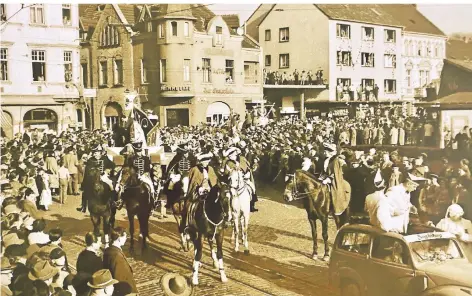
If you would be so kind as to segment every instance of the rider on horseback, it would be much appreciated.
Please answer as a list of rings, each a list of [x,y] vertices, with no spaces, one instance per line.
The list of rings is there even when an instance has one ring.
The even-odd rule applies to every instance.
[[[218,184],[218,179],[213,167],[209,166],[209,163],[213,155],[210,153],[205,154],[199,154],[197,157],[197,165],[191,168],[189,172],[189,185],[188,192],[186,196],[186,201],[182,215],[182,221],[180,225],[180,230],[183,245],[186,246],[187,239],[185,233],[191,219],[193,219],[192,215],[192,210],[202,197],[206,196],[210,192],[212,188]]]
[[[168,166],[169,168],[167,172],[168,179],[167,183],[166,190],[173,190],[176,183],[181,182],[184,196],[186,196],[188,191],[189,185],[189,173],[191,166],[192,168],[193,160],[188,150],[188,143],[183,143],[177,146],[177,153],[174,157],[170,162]],[[170,202],[168,205],[170,206]]]
[[[113,190],[113,183],[109,175],[114,173],[115,164],[104,154],[104,150],[100,144],[96,144],[92,149],[92,153],[93,157],[88,160],[85,167],[85,171],[84,175],[88,177],[88,173],[91,168],[99,168],[101,175],[100,179],[108,185],[109,185],[111,190]],[[76,209],[79,211],[85,212],[87,207],[87,201],[86,196],[82,193],[82,203],[81,207]],[[87,179],[85,177],[82,185],[82,189],[89,185],[86,184]]]

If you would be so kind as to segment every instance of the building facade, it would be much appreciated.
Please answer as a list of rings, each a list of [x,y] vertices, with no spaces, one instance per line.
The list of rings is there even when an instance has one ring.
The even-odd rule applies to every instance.
[[[139,93],[141,108],[149,110],[158,115],[161,126],[193,125],[203,122],[217,124],[230,116],[231,112],[244,116],[247,103],[261,101],[263,97],[261,62],[261,52],[257,43],[249,37],[236,33],[233,26],[229,26],[223,16],[216,16],[203,5],[167,5],[114,5],[108,4],[103,7],[97,23],[86,27],[87,20],[91,20],[96,12],[92,5],[82,8],[84,24],[83,31],[87,31],[89,40],[98,40],[107,34],[116,36],[111,45],[103,45],[99,42],[84,42],[81,65],[90,71],[88,79],[92,89],[96,87],[96,98],[92,99],[94,108],[94,127],[103,127],[110,128],[115,124],[120,123],[125,103],[123,94],[126,89]],[[107,24],[112,23],[112,29],[107,29]]]
[[[78,4],[11,4],[2,4],[1,42],[1,64],[2,132],[8,137],[27,128],[50,129],[60,132],[66,128],[75,126],[82,112],[76,107],[80,97],[79,40]]]

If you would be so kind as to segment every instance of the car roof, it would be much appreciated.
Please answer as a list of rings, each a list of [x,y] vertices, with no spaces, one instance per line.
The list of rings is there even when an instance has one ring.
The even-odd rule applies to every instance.
[[[360,232],[364,232],[376,235],[384,235],[404,240],[404,235],[396,233],[386,231],[378,227],[375,227],[371,225],[365,224],[349,224],[344,226],[338,231],[348,232],[353,231]],[[445,232],[438,228],[433,227],[424,225],[410,225],[406,235],[411,235],[424,233],[437,232]]]

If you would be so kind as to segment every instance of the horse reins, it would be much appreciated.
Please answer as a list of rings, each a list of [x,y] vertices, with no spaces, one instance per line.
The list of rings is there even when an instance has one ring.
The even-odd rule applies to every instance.
[[[293,177],[292,181],[293,185],[292,190],[292,200],[300,200],[305,198],[314,192],[311,192],[299,193],[297,187],[296,175],[295,173],[293,174],[286,174],[286,176],[291,176]]]
[[[224,210],[220,203],[220,207],[223,209],[223,217],[220,222],[216,223],[215,223],[208,218],[206,211],[206,199],[204,199],[203,202],[203,210],[204,216],[210,224],[214,226],[215,228],[215,229],[212,240],[214,240],[216,236],[217,231],[217,227],[221,225],[224,222],[225,218]]]

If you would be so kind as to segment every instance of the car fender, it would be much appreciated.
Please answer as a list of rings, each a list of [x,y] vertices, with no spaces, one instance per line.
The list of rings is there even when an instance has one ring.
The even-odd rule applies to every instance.
[[[442,285],[444,286],[439,286],[429,289],[425,290],[421,295],[422,296],[468,296],[472,295],[472,288],[459,286],[451,285]]]
[[[347,280],[354,282],[359,285],[359,287],[363,293],[365,290],[365,285],[364,281],[357,271],[351,268],[343,267],[339,268],[339,272],[340,284]]]

